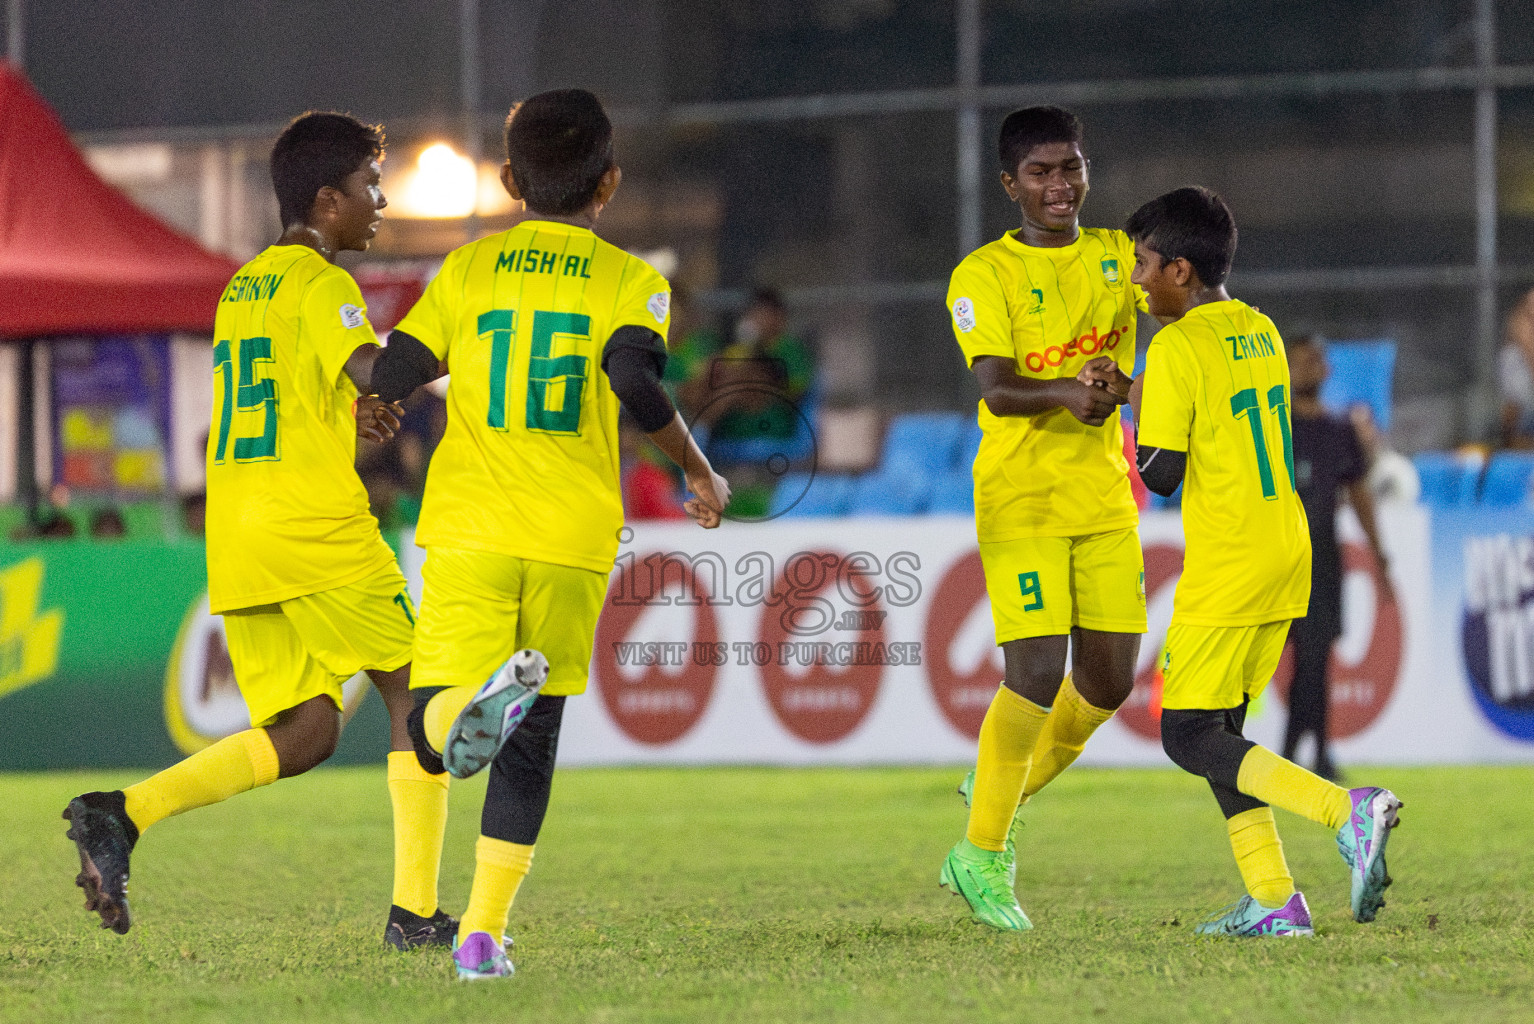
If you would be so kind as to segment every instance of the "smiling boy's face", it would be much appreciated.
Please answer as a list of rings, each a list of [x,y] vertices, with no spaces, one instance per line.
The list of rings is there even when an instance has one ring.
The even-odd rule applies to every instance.
[[[1078,143],[1056,142],[1034,146],[1020,163],[1015,175],[1003,173],[1002,183],[1010,199],[1019,205],[1026,225],[1047,232],[1063,233],[1075,230],[1080,209],[1088,191],[1088,163]]]

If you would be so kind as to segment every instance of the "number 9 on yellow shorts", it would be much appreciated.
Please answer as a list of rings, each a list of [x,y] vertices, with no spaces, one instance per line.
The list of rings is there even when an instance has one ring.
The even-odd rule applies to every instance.
[[[1018,639],[1068,634],[1073,626],[1105,632],[1144,633],[1147,629],[1143,555],[1136,528],[1130,528],[1106,533],[1072,537],[1029,537],[996,542],[980,542],[979,548],[998,644]]]
[[[1174,710],[1221,710],[1235,708],[1261,694],[1276,672],[1290,626],[1289,620],[1246,626],[1204,626],[1180,624],[1174,618],[1168,632],[1160,663],[1163,681],[1162,708]]]

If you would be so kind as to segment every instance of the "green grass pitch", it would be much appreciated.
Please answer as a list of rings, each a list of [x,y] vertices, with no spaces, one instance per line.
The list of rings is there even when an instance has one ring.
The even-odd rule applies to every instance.
[[[965,812],[953,791],[962,769],[638,769],[562,771],[533,872],[512,915],[518,975],[507,983],[456,984],[444,951],[397,955],[380,944],[393,854],[383,768],[322,770],[161,824],[137,848],[131,891],[137,923],[126,938],[98,930],[73,883],[77,863],[58,813],[74,792],[132,782],[124,773],[0,776],[0,1021],[362,1021],[919,1021],[1422,1021],[1534,1021],[1534,837],[1528,768],[1355,771],[1396,789],[1407,803],[1389,858],[1396,885],[1375,925],[1350,922],[1345,874],[1326,829],[1280,814],[1289,862],[1318,920],[1315,940],[1199,940],[1189,926],[1241,893],[1218,811],[1203,784],[1176,771],[1072,770],[1033,804],[1019,852],[1019,895],[1037,928],[1019,937],[982,929],[936,883],[941,856],[961,832]],[[442,884],[445,906],[457,912],[467,898],[482,784],[455,784]]]

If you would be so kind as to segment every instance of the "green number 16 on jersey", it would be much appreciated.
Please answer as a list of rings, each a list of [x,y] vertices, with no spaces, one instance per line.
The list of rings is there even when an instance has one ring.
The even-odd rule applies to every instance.
[[[558,356],[552,355],[555,336],[561,335],[587,341],[590,337],[590,317],[583,314],[539,310],[533,312],[526,401],[525,426],[528,431],[574,435],[579,434],[582,402],[590,361],[588,357],[574,354]],[[494,429],[507,430],[507,385],[517,319],[515,310],[493,310],[478,316],[477,326],[481,339],[489,334],[491,350],[487,424]]]

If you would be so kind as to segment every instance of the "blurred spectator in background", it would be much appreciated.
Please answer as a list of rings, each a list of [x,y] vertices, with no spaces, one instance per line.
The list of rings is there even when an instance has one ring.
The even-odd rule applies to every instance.
[[[781,295],[771,288],[756,291],[737,324],[733,341],[711,359],[705,388],[699,389],[702,408],[697,420],[708,430],[705,451],[717,470],[728,477],[732,486],[731,513],[742,516],[766,515],[774,484],[789,465],[809,458],[814,452],[809,425],[815,412],[806,406],[815,384],[815,363],[805,342],[787,331],[787,311]]]
[[[620,469],[625,519],[631,521],[686,519],[687,515],[682,507],[683,495],[676,477],[666,468],[670,464],[626,412],[620,415]]]
[[[1421,485],[1419,474],[1410,460],[1392,447],[1388,439],[1375,423],[1371,406],[1360,402],[1350,409],[1349,415],[1368,467],[1366,482],[1376,503],[1394,503],[1415,504],[1420,497]]]
[[[710,439],[739,440],[759,437],[792,438],[799,425],[793,406],[808,394],[814,382],[815,364],[805,343],[787,331],[787,312],[781,295],[773,289],[759,289],[737,323],[734,341],[712,358],[708,374],[707,407],[703,417],[714,429]],[[771,400],[775,396],[786,398],[787,402]],[[738,388],[742,393],[728,394]]]
[[[707,400],[709,367],[713,357],[724,347],[723,337],[709,322],[705,311],[698,307],[690,291],[681,285],[673,285],[668,356],[663,382],[683,416],[690,422],[700,413]]]
[[[94,539],[118,539],[126,536],[126,525],[122,514],[115,506],[107,505],[99,508],[92,514],[89,525],[89,536]]]
[[[206,503],[206,492],[197,492],[183,497],[181,503],[182,523],[183,529],[188,535],[200,538],[205,537]]]
[[[1344,568],[1335,526],[1339,494],[1345,488],[1375,559],[1380,585],[1386,600],[1394,600],[1388,577],[1388,562],[1379,542],[1372,494],[1366,482],[1368,467],[1364,452],[1350,420],[1330,414],[1318,397],[1329,372],[1322,341],[1317,336],[1304,336],[1288,345],[1292,396],[1292,434],[1295,484],[1307,514],[1312,546],[1312,586],[1308,615],[1293,622],[1289,636],[1294,648],[1294,675],[1289,696],[1289,716],[1283,748],[1283,757],[1293,761],[1299,742],[1307,733],[1315,737],[1314,772],[1333,781],[1338,775],[1330,753],[1327,727],[1329,695],[1329,660],[1334,643],[1342,634],[1342,588]]]
[[[1502,400],[1501,419],[1502,442],[1505,447],[1519,449],[1534,449],[1534,289],[1522,298],[1509,315],[1505,331],[1505,343],[1499,356],[1499,386]]]

